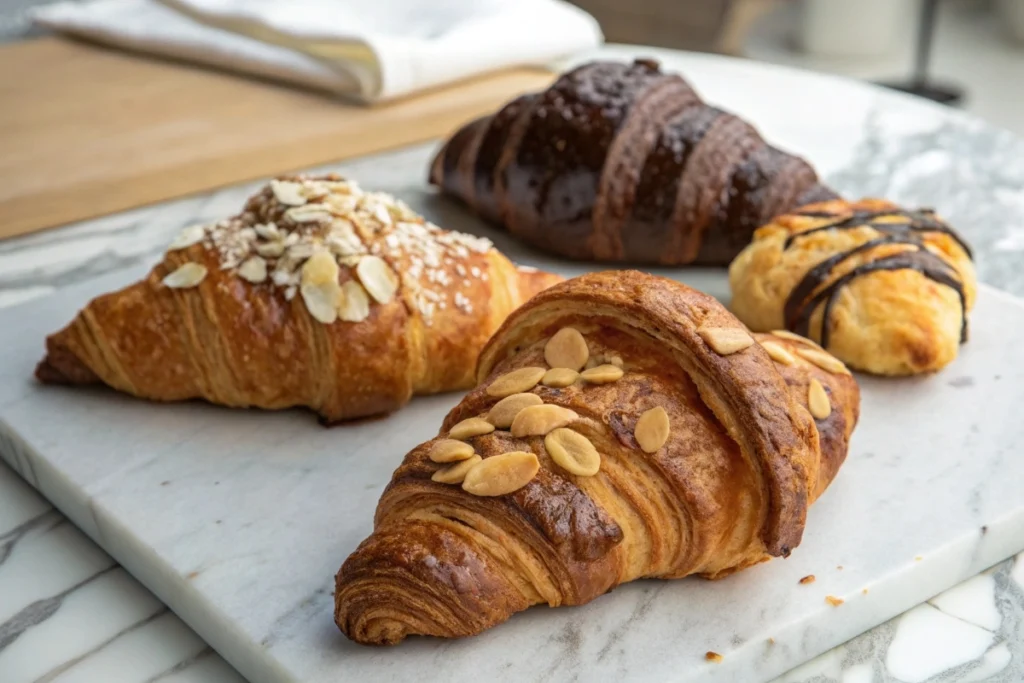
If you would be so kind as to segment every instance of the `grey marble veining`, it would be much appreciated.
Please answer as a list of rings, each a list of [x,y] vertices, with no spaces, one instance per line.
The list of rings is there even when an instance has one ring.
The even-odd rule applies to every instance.
[[[934,206],[955,223],[975,246],[982,281],[1024,295],[1024,280],[1015,267],[1024,248],[1024,144],[1009,135],[936,107],[904,105],[903,99],[843,83],[847,107],[810,131],[781,106],[759,113],[753,103],[764,103],[777,84],[770,75],[761,84],[749,84],[750,78],[714,79],[713,59],[698,58],[679,64],[711,101],[723,102],[758,122],[768,137],[807,155],[836,187],[848,195],[884,195],[900,201]],[[157,258],[170,237],[186,224],[217,218],[237,210],[253,184],[147,208],[0,244],[0,305],[27,300],[126,266],[143,267]],[[116,581],[134,582],[85,539],[72,540],[70,532],[82,535],[49,511],[26,529],[4,531],[4,498],[0,496],[0,669],[11,653],[71,610],[69,596],[92,590],[99,595]],[[914,633],[929,628],[940,636],[952,626],[934,614],[991,634],[986,653],[915,681],[969,681],[973,672],[998,665],[1004,649],[1010,661],[983,680],[1017,681],[1023,679],[1021,644],[1024,640],[1024,574],[1020,560],[1001,563],[990,573],[994,587],[990,599],[978,592],[977,602],[993,601],[999,613],[998,628],[988,629],[934,607],[918,608],[923,617],[897,619],[874,629],[791,673],[784,680],[815,682],[897,681],[890,669],[890,653],[916,641]],[[4,590],[13,560],[28,549],[43,547],[46,537],[63,549],[68,565],[83,562],[89,577],[53,579],[50,593],[8,615],[4,610],[10,595]],[[384,156],[367,164],[331,165],[357,176],[364,186],[387,190],[402,196],[440,222],[459,210],[434,199],[420,180],[407,173],[411,165],[422,170],[424,149],[414,149]],[[126,652],[134,633],[157,633],[175,618],[161,611],[149,612],[152,598],[138,585],[119,596],[136,606],[127,617],[139,630],[118,623],[89,650],[72,652],[68,660],[46,669],[59,681],[91,664],[100,672],[103,653]],[[186,638],[188,655],[157,672],[158,680],[222,680],[218,678],[189,678],[188,671],[209,670],[228,676],[222,662],[202,645]],[[566,672],[580,655],[586,623],[570,621],[554,642],[565,651]],[[646,619],[659,594],[652,588],[636,605],[633,623]],[[300,606],[283,619],[303,620],[308,614]],[[0,483],[24,487],[3,470]],[[40,565],[26,562],[18,571],[40,571]],[[506,246],[507,236],[497,235],[499,247]],[[824,90],[835,87],[832,81],[820,83]],[[986,638],[971,631],[980,645]]]

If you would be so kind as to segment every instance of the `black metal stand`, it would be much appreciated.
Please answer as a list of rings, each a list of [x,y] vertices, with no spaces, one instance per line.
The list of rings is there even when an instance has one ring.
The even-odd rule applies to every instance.
[[[931,55],[938,4],[939,0],[923,0],[915,54],[914,72],[910,82],[879,83],[886,87],[918,96],[944,104],[955,105],[962,103],[965,92],[960,88],[947,84],[937,84],[929,81],[927,71]]]

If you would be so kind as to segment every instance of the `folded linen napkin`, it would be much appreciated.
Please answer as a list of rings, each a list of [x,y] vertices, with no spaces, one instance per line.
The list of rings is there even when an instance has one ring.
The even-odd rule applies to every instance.
[[[33,19],[50,28],[121,47],[201,63],[337,93],[368,102],[389,99],[492,70],[519,65],[542,66],[558,58],[597,46],[603,40],[597,24],[587,13],[561,0],[91,0],[84,2],[64,2],[36,9]]]

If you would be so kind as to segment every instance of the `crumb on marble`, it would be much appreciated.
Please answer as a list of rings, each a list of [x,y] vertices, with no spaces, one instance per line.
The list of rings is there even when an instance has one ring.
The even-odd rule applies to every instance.
[[[192,571],[187,574],[185,578],[188,580],[192,580],[199,576],[199,572],[197,571]]]
[[[987,525],[983,525],[981,528],[981,534],[984,535],[987,533],[988,529]]]
[[[163,486],[168,486],[171,482],[168,480],[164,480],[166,481],[162,481],[160,485]]]
[[[769,637],[767,640],[768,645],[774,645],[776,641],[775,640],[773,637]]]
[[[720,654],[712,651],[708,651],[705,655],[705,660],[713,662],[720,662],[723,660],[723,656]]]
[[[841,565],[837,565],[836,569],[839,571],[841,571],[843,570],[843,566]]]
[[[922,556],[918,555],[914,557],[915,561],[920,561],[924,558]]]
[[[865,588],[862,589],[862,594],[866,594],[865,595],[869,593],[869,589],[865,587]]]
[[[811,574],[803,577],[799,579],[799,583],[804,585],[814,583],[816,579],[815,575]]]
[[[828,595],[825,599],[826,602],[835,607],[842,605],[845,601],[841,598],[830,595]]]

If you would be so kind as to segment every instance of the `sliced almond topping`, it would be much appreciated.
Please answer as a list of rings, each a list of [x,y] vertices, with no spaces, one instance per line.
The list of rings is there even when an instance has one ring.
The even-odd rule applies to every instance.
[[[831,412],[831,406],[829,398],[822,384],[815,377],[810,380],[808,391],[808,403],[810,411],[813,417],[820,420],[828,418]]]
[[[356,267],[356,273],[365,288],[376,301],[382,304],[390,302],[397,291],[399,283],[398,278],[387,263],[379,257],[370,255],[362,258]]]
[[[341,298],[341,289],[337,282],[330,281],[320,284],[303,284],[299,290],[307,309],[313,318],[324,324],[333,324],[337,319],[337,311]]]
[[[803,348],[795,350],[799,356],[825,370],[837,374],[850,374],[845,365],[839,360],[827,352],[814,349],[808,349]]]
[[[272,192],[279,203],[290,206],[300,206],[306,204],[306,199],[302,191],[303,187],[301,183],[292,181],[276,180],[271,180],[270,185]]]
[[[431,461],[439,463],[448,463],[462,461],[471,458],[474,454],[474,450],[472,446],[466,442],[453,439],[442,439],[435,442],[429,450],[428,456]]]
[[[370,311],[369,297],[361,285],[353,280],[348,280],[341,287],[341,295],[339,300],[338,313],[339,319],[350,322],[360,322],[369,317]]]
[[[165,276],[162,281],[164,285],[170,288],[189,288],[197,286],[206,276],[208,271],[206,267],[196,263],[190,262],[184,264],[171,273]]]
[[[762,345],[772,359],[777,362],[787,366],[791,366],[795,364],[796,360],[781,344],[770,341],[763,341]]]
[[[465,440],[477,436],[490,433],[495,430],[495,426],[483,418],[475,417],[463,420],[452,427],[449,432],[450,439]]]
[[[580,375],[585,381],[596,384],[602,384],[614,382],[621,378],[624,373],[622,368],[609,364],[605,364],[584,370]]]
[[[769,333],[780,338],[801,343],[807,344],[816,348],[821,348],[817,343],[810,339],[785,329],[778,330],[774,330]]]
[[[275,241],[281,238],[281,232],[275,223],[268,223],[266,224],[256,224],[253,228],[257,235],[266,240]]]
[[[529,406],[541,405],[543,401],[540,396],[530,393],[517,393],[504,398],[494,405],[488,413],[487,420],[498,428],[505,429],[509,428],[520,411]]]
[[[297,223],[329,221],[332,217],[326,206],[319,204],[308,204],[308,205],[292,207],[285,212],[285,217]]]
[[[540,467],[536,454],[519,451],[513,451],[488,458],[471,468],[465,476],[462,487],[465,491],[478,496],[500,496],[514,492],[529,483],[536,475]]]
[[[552,368],[545,373],[542,378],[540,383],[548,387],[561,388],[572,385],[580,376],[580,372],[566,368]]]
[[[606,357],[606,362],[617,367],[622,368],[624,367],[624,363],[623,359],[619,356],[614,354]]]
[[[538,367],[524,367],[499,376],[486,388],[486,393],[493,397],[505,397],[513,394],[527,392],[534,388],[545,374],[545,369]]]
[[[206,233],[203,225],[193,225],[185,228],[178,234],[168,247],[168,251],[173,251],[183,249],[193,245],[203,240]]]
[[[578,371],[585,366],[590,354],[585,338],[578,330],[570,327],[564,327],[554,334],[547,343],[544,350],[545,360],[551,368],[566,368]]]
[[[593,476],[599,471],[601,459],[599,453],[589,439],[575,431],[565,428],[557,428],[546,435],[544,443],[549,455],[557,465],[571,474],[579,476]]]
[[[333,256],[326,250],[319,250],[312,254],[303,265],[301,273],[301,284],[306,285],[320,285],[325,283],[337,281],[340,270]]]
[[[724,356],[730,355],[746,349],[754,343],[753,339],[745,330],[738,328],[712,327],[702,327],[697,330],[698,335],[718,354]]]
[[[431,478],[435,482],[447,484],[460,484],[464,481],[466,474],[483,460],[480,455],[474,454],[469,458],[440,469],[433,474]]]
[[[261,256],[253,256],[242,263],[238,270],[238,275],[242,278],[252,283],[256,284],[264,282],[267,278],[267,269],[266,262]]]
[[[259,243],[256,247],[256,251],[260,256],[272,258],[280,257],[284,253],[285,247],[284,242],[279,241]]]
[[[659,450],[667,441],[670,431],[670,423],[668,414],[661,405],[646,411],[639,418],[634,429],[634,437],[642,450],[647,453],[653,453]]]
[[[534,435],[543,436],[557,428],[563,427],[578,419],[578,414],[571,410],[560,406],[548,404],[527,407],[521,410],[516,416],[511,425],[511,432],[514,437],[521,437]]]

